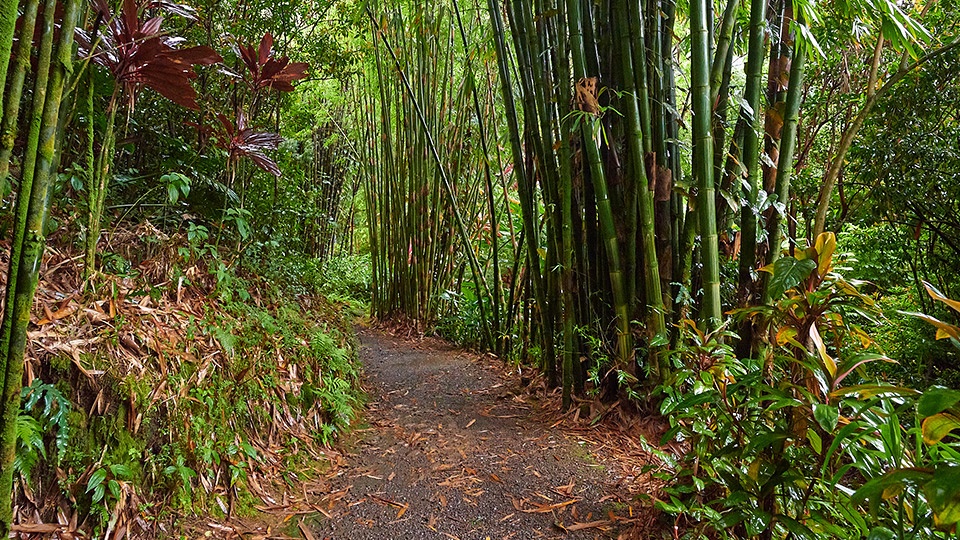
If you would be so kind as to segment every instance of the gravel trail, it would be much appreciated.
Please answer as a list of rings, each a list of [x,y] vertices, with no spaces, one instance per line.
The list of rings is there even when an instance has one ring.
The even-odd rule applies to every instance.
[[[520,390],[517,376],[504,373],[499,360],[467,353],[435,340],[411,342],[366,328],[361,331],[361,358],[364,364],[371,401],[366,416],[367,427],[355,434],[346,454],[346,465],[333,477],[328,509],[309,524],[309,533],[317,539],[359,540],[368,539],[427,539],[492,540],[556,538],[582,539],[617,538],[616,526],[609,518],[624,508],[603,467],[595,463],[581,446],[550,427],[531,398]]]

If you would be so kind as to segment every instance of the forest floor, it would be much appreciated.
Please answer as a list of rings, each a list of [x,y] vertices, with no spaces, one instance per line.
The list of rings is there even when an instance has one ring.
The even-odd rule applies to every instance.
[[[558,415],[555,400],[541,399],[523,386],[530,381],[495,358],[468,353],[435,339],[410,341],[370,329],[362,329],[360,355],[365,367],[370,400],[363,427],[349,438],[335,468],[326,477],[326,495],[315,507],[319,512],[303,517],[298,528],[304,539],[423,539],[654,538],[669,537],[650,505],[637,499],[637,485],[643,483],[643,457],[635,442],[624,445],[624,439],[591,429],[565,427],[571,415]]]

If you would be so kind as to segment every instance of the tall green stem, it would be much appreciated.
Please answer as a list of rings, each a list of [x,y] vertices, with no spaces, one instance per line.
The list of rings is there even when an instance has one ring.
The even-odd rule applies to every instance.
[[[621,66],[626,93],[626,109],[625,114],[628,125],[626,140],[630,153],[633,173],[638,192],[640,221],[639,229],[644,266],[645,295],[648,305],[647,323],[649,331],[656,341],[663,341],[666,332],[657,251],[655,241],[654,208],[653,194],[650,189],[644,164],[643,137],[638,99],[634,94],[634,63],[643,62],[643,57],[638,59],[633,55],[630,45],[626,0],[616,0],[614,17],[617,21],[617,29],[621,51]],[[660,368],[657,355],[652,354],[649,366],[651,375],[655,381],[659,374]]]
[[[746,83],[744,93],[744,105],[741,109],[741,116],[750,127],[745,134],[743,157],[747,166],[749,190],[746,194],[746,203],[741,206],[741,227],[742,235],[739,268],[739,289],[741,301],[749,304],[752,295],[754,267],[756,263],[757,231],[759,215],[757,204],[760,186],[759,147],[760,147],[758,133],[762,128],[761,122],[763,117],[760,113],[760,92],[764,54],[764,36],[766,0],[752,0],[746,71]]]
[[[27,331],[45,245],[44,231],[50,209],[50,197],[56,174],[55,165],[58,161],[56,154],[59,117],[65,82],[72,69],[73,39],[79,8],[79,0],[69,0],[65,6],[56,61],[51,64],[51,53],[44,55],[48,68],[38,64],[38,74],[45,72],[42,80],[38,78],[37,85],[43,84],[45,94],[41,111],[35,167],[28,199],[23,188],[16,204],[27,209],[23,214],[23,234],[21,242],[13,245],[10,266],[17,265],[16,273],[11,269],[6,299],[14,305],[5,314],[0,352],[5,362],[2,401],[0,412],[0,519],[0,538],[7,538],[12,521],[13,465],[16,446],[16,423],[19,411],[24,357],[27,341]],[[41,51],[52,49],[55,0],[48,0],[44,15],[44,32],[41,42]]]
[[[631,366],[633,357],[633,348],[628,309],[629,304],[626,293],[620,258],[620,251],[606,177],[599,150],[601,125],[596,116],[587,112],[583,117],[581,125],[582,138],[596,200],[597,212],[606,253],[617,328],[617,360],[624,366]],[[579,0],[567,0],[566,4],[574,72],[574,79],[583,81],[587,76]]]
[[[20,34],[16,54],[13,60],[13,71],[3,110],[3,118],[0,124],[0,196],[7,192],[10,160],[16,137],[21,98],[27,72],[30,67],[30,58],[39,6],[39,0],[28,0],[24,7],[24,11],[21,20]]]
[[[767,256],[767,263],[772,265],[780,256],[784,236],[782,228],[784,224],[789,202],[790,186],[794,170],[794,156],[796,147],[799,112],[802,100],[806,58],[806,45],[797,39],[794,45],[793,62],[790,69],[789,88],[787,94],[778,173],[776,179],[776,204],[770,219],[769,228],[770,246]],[[769,303],[771,299],[768,288],[769,280],[764,280],[763,303]],[[799,19],[798,24],[804,24]]]
[[[702,325],[710,330],[718,327],[721,321],[721,312],[718,239],[716,225],[713,149],[711,126],[712,105],[710,99],[709,64],[710,60],[707,17],[708,3],[704,0],[692,0],[690,4],[691,38],[691,56],[694,156],[694,173],[699,188],[697,206],[700,227],[703,299],[700,316]]]

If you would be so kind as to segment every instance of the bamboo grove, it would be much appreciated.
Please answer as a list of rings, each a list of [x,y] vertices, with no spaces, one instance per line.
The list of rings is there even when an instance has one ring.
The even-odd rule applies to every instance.
[[[876,100],[873,94],[954,44],[922,49],[930,39],[923,27],[893,3],[816,5],[805,0],[705,1],[627,0],[491,0],[475,4],[436,2],[414,7],[369,4],[367,13],[377,61],[358,90],[365,121],[370,232],[374,267],[374,315],[435,322],[452,293],[475,310],[480,326],[472,329],[474,343],[505,355],[535,352],[552,385],[562,385],[566,404],[591,375],[612,384],[632,380],[652,389],[670,369],[670,350],[683,320],[691,320],[708,333],[723,325],[730,310],[770,303],[770,276],[781,254],[811,244],[825,230],[822,221],[840,165],[858,127],[854,121],[825,170],[814,226],[791,201],[799,142],[803,99],[815,87],[805,78],[808,62],[823,54],[817,36],[829,34],[830,46],[858,46],[862,39],[872,40],[873,55],[863,54],[871,72],[867,100],[859,105],[863,117]],[[738,322],[738,355],[751,355],[760,338],[750,322]],[[836,33],[850,19],[861,23],[870,37]]]

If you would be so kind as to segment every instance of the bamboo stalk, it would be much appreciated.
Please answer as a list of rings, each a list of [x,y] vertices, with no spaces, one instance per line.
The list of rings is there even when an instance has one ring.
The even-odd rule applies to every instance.
[[[762,129],[760,109],[760,91],[764,54],[764,36],[766,0],[752,0],[744,98],[744,105],[741,109],[741,116],[750,127],[745,134],[743,155],[747,168],[747,183],[750,189],[746,194],[746,202],[741,209],[741,247],[739,265],[739,294],[741,303],[748,305],[752,301],[754,280],[753,276],[756,263],[757,231],[759,215],[757,204],[760,187],[759,146],[758,132]]]
[[[57,52],[56,62],[51,62],[55,5],[55,0],[49,0],[44,13],[44,31],[41,41],[41,55],[47,65],[38,64],[37,88],[44,87],[44,93],[35,159],[36,163],[28,199],[25,195],[25,180],[18,201],[18,207],[26,208],[18,227],[24,230],[21,242],[13,245],[11,256],[11,278],[7,286],[7,299],[14,305],[4,315],[0,353],[5,363],[2,399],[0,403],[0,513],[0,538],[8,535],[12,521],[13,469],[16,445],[16,423],[19,412],[23,365],[27,339],[27,331],[45,245],[44,229],[48,219],[52,189],[56,176],[55,165],[58,161],[56,153],[60,110],[66,78],[72,70],[73,37],[79,10],[79,0],[68,0],[65,6]],[[13,272],[12,265],[17,265],[17,273]],[[45,77],[38,76],[46,71]]]
[[[690,3],[691,41],[692,104],[693,108],[694,172],[699,188],[697,206],[701,243],[701,275],[703,296],[700,320],[703,327],[713,329],[719,326],[721,319],[718,240],[715,217],[715,193],[713,173],[713,146],[710,126],[712,106],[710,102],[709,53],[707,15],[708,3],[704,0],[694,0]]]
[[[21,26],[19,40],[15,56],[13,60],[13,72],[3,111],[3,118],[0,124],[0,197],[7,192],[10,161],[16,138],[22,92],[27,73],[30,68],[30,58],[39,7],[39,0],[28,0],[24,6],[24,10],[21,20]],[[8,3],[12,3],[15,12],[17,2],[13,1]]]
[[[767,264],[772,264],[780,257],[784,235],[782,230],[788,209],[787,204],[790,192],[790,185],[794,171],[794,156],[796,147],[799,112],[802,101],[806,59],[806,46],[797,39],[794,44],[793,60],[790,71],[784,118],[784,126],[781,141],[780,165],[776,180],[776,204],[770,219],[769,227],[770,247],[767,254]],[[762,300],[764,304],[770,304],[769,280],[765,279]],[[798,19],[798,23],[803,25],[803,21]]]
[[[617,361],[622,366],[632,366],[633,348],[625,286],[620,257],[620,249],[615,226],[605,173],[600,155],[598,138],[602,127],[596,117],[588,113],[581,119],[581,134],[595,195],[597,210],[606,254],[617,329]],[[579,0],[567,0],[567,13],[575,80],[581,80],[587,77],[582,24]]]
[[[628,124],[627,143],[630,153],[633,173],[639,197],[641,249],[643,254],[645,295],[648,305],[646,321],[654,342],[664,342],[666,335],[657,251],[655,243],[655,231],[653,211],[653,195],[648,186],[648,180],[644,165],[643,137],[638,100],[634,95],[634,59],[630,45],[626,0],[616,0],[614,17],[617,21],[618,40],[621,45],[621,57],[620,62],[627,91],[625,116]],[[649,355],[649,368],[651,379],[655,381],[659,379],[661,368],[657,353]],[[644,59],[640,58],[637,62],[642,63]]]

